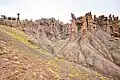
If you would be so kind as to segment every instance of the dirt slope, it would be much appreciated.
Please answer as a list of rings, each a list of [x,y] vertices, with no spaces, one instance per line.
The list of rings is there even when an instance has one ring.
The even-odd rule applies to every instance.
[[[47,69],[51,66],[45,63],[47,62],[41,60],[36,54],[36,51],[33,50],[26,45],[22,43],[19,41],[18,41],[5,33],[1,31],[0,32],[0,80],[30,80],[32,79],[37,80],[35,79],[39,80],[43,79],[48,80],[48,79],[52,80],[57,79],[57,76]],[[33,53],[35,54],[32,54]]]
[[[56,57],[50,53],[37,47],[37,46],[30,43],[29,44],[29,40],[28,36],[21,32],[15,29],[3,26],[0,26],[0,80],[99,80],[103,79],[104,80],[108,80],[108,78],[103,76],[100,74],[96,72],[91,70],[84,67],[68,61],[63,58],[60,58]]]

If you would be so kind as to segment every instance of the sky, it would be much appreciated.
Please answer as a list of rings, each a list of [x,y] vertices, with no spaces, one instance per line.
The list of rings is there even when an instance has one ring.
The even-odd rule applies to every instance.
[[[49,18],[54,17],[56,19],[60,19],[58,20],[65,22],[63,23],[70,22],[71,18],[71,17],[70,13],[74,13],[75,15],[75,16],[79,17],[80,16],[84,16],[87,12],[91,11],[93,15],[96,14],[98,16],[103,14],[107,16],[110,14],[114,14],[115,16],[119,16],[120,18],[120,0],[0,0],[0,15],[6,14],[4,15],[8,16],[12,16],[17,17],[16,13],[20,13],[20,18],[23,19],[32,19],[34,20],[39,19],[43,17],[44,18]]]

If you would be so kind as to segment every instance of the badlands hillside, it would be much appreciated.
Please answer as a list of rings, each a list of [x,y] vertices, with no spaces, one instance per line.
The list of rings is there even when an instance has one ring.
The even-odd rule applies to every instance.
[[[71,15],[71,23],[69,23],[65,24],[54,18],[43,18],[38,20],[32,21],[34,20],[20,20],[20,14],[18,14],[18,18],[6,17],[4,14],[0,20],[0,80],[120,80],[120,22],[119,18],[112,15],[111,14],[107,16],[103,15],[96,17],[96,15],[92,15],[90,11],[83,16],[79,17],[76,17],[72,12]]]

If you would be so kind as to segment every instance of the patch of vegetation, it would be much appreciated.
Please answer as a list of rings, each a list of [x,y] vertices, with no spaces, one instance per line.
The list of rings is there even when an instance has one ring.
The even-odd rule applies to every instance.
[[[0,30],[4,31],[5,32],[19,41],[20,41],[25,44],[32,48],[36,48],[38,47],[34,45],[29,42],[30,39],[29,39],[27,35],[24,34],[24,33],[13,28],[2,26],[0,26]]]
[[[42,55],[51,57],[50,56],[52,57],[52,54],[51,54],[45,50],[44,50],[40,48],[38,49],[38,46],[30,42],[32,41],[30,40],[29,36],[27,36],[24,32],[17,30],[17,29],[4,26],[1,25],[0,28],[0,30],[6,33],[19,41],[25,44],[31,48],[35,49],[39,51],[41,54]]]

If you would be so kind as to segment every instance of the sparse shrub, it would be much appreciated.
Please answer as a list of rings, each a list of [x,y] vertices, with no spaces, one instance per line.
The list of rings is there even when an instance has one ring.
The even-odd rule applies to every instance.
[[[8,16],[8,20],[11,20],[13,18],[9,17]]]

